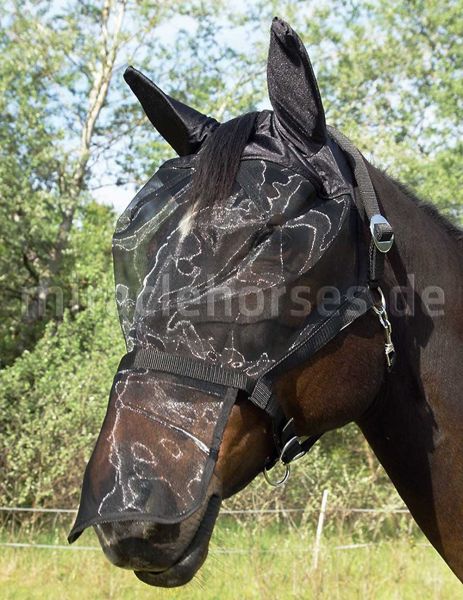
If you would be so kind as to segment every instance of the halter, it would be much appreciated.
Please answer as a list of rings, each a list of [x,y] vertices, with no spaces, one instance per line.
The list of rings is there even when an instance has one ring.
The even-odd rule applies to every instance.
[[[339,307],[306,336],[301,335],[301,341],[257,379],[236,370],[191,357],[176,355],[148,348],[132,350],[122,358],[119,369],[145,369],[179,375],[209,384],[217,384],[245,391],[251,402],[268,414],[272,421],[274,442],[276,451],[274,457],[268,459],[263,472],[270,485],[282,485],[289,475],[289,464],[305,455],[321,436],[297,436],[293,419],[286,419],[272,386],[278,376],[289,369],[307,360],[355,320],[371,309],[375,310],[385,334],[385,353],[388,370],[392,367],[395,355],[391,326],[387,313],[385,298],[380,286],[384,273],[385,254],[391,249],[394,239],[392,227],[381,213],[375,191],[362,156],[356,147],[342,134],[330,126],[329,133],[349,159],[357,185],[355,189],[355,201],[362,220],[367,219],[371,238],[369,252],[369,275],[368,286],[358,291],[353,298],[345,298]],[[272,482],[266,472],[279,461],[287,468],[281,481]],[[379,301],[375,301],[373,294],[379,295]]]

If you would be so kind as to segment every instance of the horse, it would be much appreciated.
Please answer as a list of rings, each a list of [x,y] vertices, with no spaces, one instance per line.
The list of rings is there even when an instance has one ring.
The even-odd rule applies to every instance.
[[[222,499],[237,493],[278,460],[285,464],[305,453],[322,433],[356,422],[422,531],[459,579],[463,581],[463,313],[463,236],[460,230],[399,183],[369,163],[338,133],[326,125],[322,100],[307,52],[297,34],[282,19],[273,19],[267,70],[272,111],[247,114],[222,124],[165,94],[145,76],[129,66],[124,76],[154,126],[179,154],[142,189],[118,222],[113,244],[119,309],[129,357],[122,360],[112,390],[107,415],[85,475],[79,514],[69,540],[74,541],[85,527],[93,526],[105,555],[114,565],[133,570],[139,579],[152,586],[171,587],[186,584],[203,564]],[[175,273],[174,284],[187,295],[198,280],[196,312],[190,297],[183,313],[172,318],[172,290],[159,287],[165,268]],[[327,286],[339,290],[342,301],[324,315],[326,297],[318,293]],[[230,293],[211,302],[217,312],[207,315],[205,297],[227,285]],[[286,291],[302,281],[307,295],[290,293],[299,310],[290,310]],[[268,293],[278,283],[286,286],[275,306],[267,307]],[[262,297],[264,306],[245,305]]]

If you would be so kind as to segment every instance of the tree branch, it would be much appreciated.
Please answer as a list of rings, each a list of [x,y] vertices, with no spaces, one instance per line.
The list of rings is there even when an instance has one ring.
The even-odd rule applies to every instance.
[[[100,53],[90,71],[94,75],[89,94],[89,106],[82,126],[79,149],[75,168],[69,179],[63,173],[63,195],[67,205],[63,209],[63,217],[59,226],[53,251],[48,262],[48,276],[40,278],[40,284],[45,293],[51,285],[53,278],[59,271],[61,267],[64,251],[68,244],[70,231],[71,231],[79,197],[84,187],[85,176],[89,160],[91,143],[97,121],[106,99],[115,63],[120,45],[120,36],[127,0],[105,0],[103,7],[100,29]],[[110,22],[115,10],[114,26],[110,28]]]

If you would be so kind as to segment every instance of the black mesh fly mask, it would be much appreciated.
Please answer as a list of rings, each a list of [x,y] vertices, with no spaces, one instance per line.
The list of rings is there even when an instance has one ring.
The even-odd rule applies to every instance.
[[[274,110],[245,116],[253,125],[240,155],[233,183],[224,202],[192,197],[196,174],[207,149],[224,126],[167,96],[143,75],[130,67],[124,76],[154,125],[181,156],[164,164],[136,196],[118,220],[113,239],[116,300],[127,349],[114,380],[104,423],[85,474],[79,513],[69,540],[74,541],[86,527],[103,522],[132,519],[176,524],[195,512],[202,505],[216,462],[224,429],[239,389],[244,391],[251,401],[273,418],[276,441],[276,457],[286,463],[307,451],[315,439],[298,439],[282,411],[273,387],[277,377],[290,368],[303,362],[374,305],[371,289],[377,287],[381,276],[383,252],[392,244],[392,231],[380,214],[361,156],[342,135],[326,127],[320,97],[309,59],[297,35],[284,23],[276,19],[272,25],[268,70],[269,93]],[[365,216],[371,221],[372,244],[369,249],[364,231]]]

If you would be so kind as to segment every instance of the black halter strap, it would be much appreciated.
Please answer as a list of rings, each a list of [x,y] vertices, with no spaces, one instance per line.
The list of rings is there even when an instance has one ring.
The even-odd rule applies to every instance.
[[[351,298],[345,298],[341,305],[305,336],[301,331],[301,342],[290,349],[288,353],[258,378],[254,378],[233,369],[192,357],[171,354],[150,348],[142,348],[131,351],[122,358],[118,370],[133,369],[145,369],[179,375],[207,383],[221,385],[245,391],[253,403],[269,415],[273,422],[276,456],[269,459],[268,469],[279,460],[287,465],[292,461],[302,456],[313,446],[320,436],[301,437],[296,434],[293,421],[285,416],[273,389],[274,382],[282,373],[305,362],[338,334],[342,330],[374,306],[370,289],[377,289],[383,276],[384,268],[384,256],[392,246],[394,238],[393,230],[387,220],[381,214],[374,189],[363,158],[355,146],[342,134],[329,126],[330,135],[347,155],[351,163],[357,185],[356,189],[359,203],[369,221],[371,236],[369,259],[369,287],[361,290]]]
[[[347,156],[350,161],[354,174],[357,186],[356,190],[359,200],[359,204],[364,210],[369,223],[371,238],[370,248],[369,283],[371,288],[376,289],[379,285],[384,273],[384,262],[385,254],[391,249],[394,239],[394,234],[391,226],[381,213],[374,188],[364,160],[361,154],[348,138],[334,128],[329,126],[328,129],[331,136]]]

